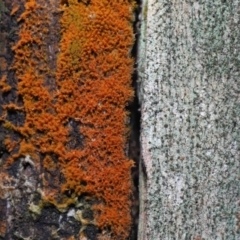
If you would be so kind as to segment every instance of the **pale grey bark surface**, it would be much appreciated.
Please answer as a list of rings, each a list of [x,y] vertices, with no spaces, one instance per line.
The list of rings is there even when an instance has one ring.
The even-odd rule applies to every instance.
[[[140,194],[141,198],[139,232],[139,240],[169,240],[173,239],[200,240],[235,240],[240,239],[239,228],[239,191],[240,127],[240,34],[240,0],[143,0],[141,20],[141,37],[139,45],[139,94],[142,115],[141,124],[141,150],[142,158],[140,180]]]

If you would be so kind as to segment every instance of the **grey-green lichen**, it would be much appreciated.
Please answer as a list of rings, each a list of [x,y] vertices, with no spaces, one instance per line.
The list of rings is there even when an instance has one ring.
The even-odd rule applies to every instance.
[[[238,203],[240,194],[239,168],[240,150],[239,141],[240,125],[239,97],[240,73],[240,37],[239,33],[240,23],[240,2],[236,0],[225,1],[219,0],[214,1],[208,0],[195,1],[191,0],[180,1],[172,0],[148,0],[148,13],[143,25],[145,33],[141,38],[139,46],[143,46],[143,50],[140,54],[139,74],[140,78],[139,93],[141,101],[142,121],[141,132],[142,160],[147,176],[145,183],[142,183],[143,209],[140,216],[141,226],[146,226],[145,232],[140,232],[139,239],[191,239],[212,240],[219,239],[234,240],[240,238],[236,215],[240,211]]]

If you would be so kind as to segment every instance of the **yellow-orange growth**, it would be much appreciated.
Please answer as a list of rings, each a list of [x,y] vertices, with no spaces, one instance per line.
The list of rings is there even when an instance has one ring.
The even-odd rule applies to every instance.
[[[48,67],[49,50],[45,40],[49,34],[48,27],[49,21],[46,17],[43,0],[28,0],[25,4],[25,10],[18,20],[21,25],[18,42],[13,48],[15,59],[13,67],[18,81],[18,94],[23,98],[23,106],[19,107],[13,104],[5,106],[5,110],[12,109],[25,112],[26,116],[24,126],[12,126],[5,120],[5,124],[14,131],[18,131],[22,136],[18,153],[13,155],[8,164],[18,160],[22,156],[30,155],[36,165],[53,171],[59,168],[66,182],[62,185],[58,179],[54,179],[56,185],[61,185],[60,189],[52,189],[43,175],[43,190],[47,200],[57,206],[66,203],[73,203],[68,199],[58,196],[67,192],[72,193],[68,198],[85,195],[96,200],[92,208],[94,212],[97,226],[101,229],[111,229],[111,239],[127,239],[131,225],[130,207],[131,181],[131,169],[133,162],[126,157],[125,151],[127,131],[126,125],[128,114],[125,108],[133,95],[131,87],[131,76],[133,69],[133,60],[129,54],[134,41],[132,25],[132,16],[134,8],[134,0],[100,0],[82,1],[74,0],[62,1],[59,7],[62,12],[61,23],[62,32],[55,73]],[[77,124],[77,128],[83,137],[82,146],[71,147],[69,143],[73,123]],[[55,90],[50,90],[46,83],[50,77],[55,79]],[[9,137],[5,142],[9,150],[13,148]],[[15,7],[12,11],[13,15],[19,9]],[[7,91],[6,86],[2,83],[2,90]],[[57,162],[53,159],[53,155],[57,157]]]

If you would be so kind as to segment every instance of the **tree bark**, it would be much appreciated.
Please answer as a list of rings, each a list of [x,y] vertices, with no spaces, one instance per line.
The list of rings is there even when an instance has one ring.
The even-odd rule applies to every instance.
[[[0,0],[0,239],[14,240],[21,239],[42,240],[49,239],[72,240],[114,240],[127,239],[134,234],[132,227],[133,203],[132,178],[131,173],[134,163],[127,155],[127,139],[130,134],[128,129],[129,115],[126,109],[134,94],[131,81],[134,61],[130,53],[134,42],[133,23],[134,1],[116,0]]]
[[[208,0],[143,0],[142,7],[138,65],[139,75],[139,87],[138,92],[141,105],[141,152],[142,158],[140,166],[140,209],[139,240],[174,239],[210,240],[221,239],[233,240],[240,239],[239,230],[239,166],[240,132],[239,125],[240,121],[239,68],[240,63],[239,59],[240,45],[239,37],[240,17],[240,2],[236,0],[225,1],[221,0],[212,1]]]

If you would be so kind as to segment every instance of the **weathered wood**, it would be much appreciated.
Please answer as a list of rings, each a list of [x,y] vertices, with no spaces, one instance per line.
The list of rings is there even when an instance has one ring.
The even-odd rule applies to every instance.
[[[231,240],[240,239],[239,230],[239,167],[240,131],[239,127],[240,119],[240,101],[239,89],[240,79],[239,64],[240,40],[239,36],[240,18],[240,2],[236,0],[225,1],[221,0],[143,0],[141,19],[141,37],[139,45],[139,96],[141,103],[141,147],[142,159],[140,181],[140,193],[141,199],[139,233],[139,240],[201,239],[209,240],[222,239]]]

